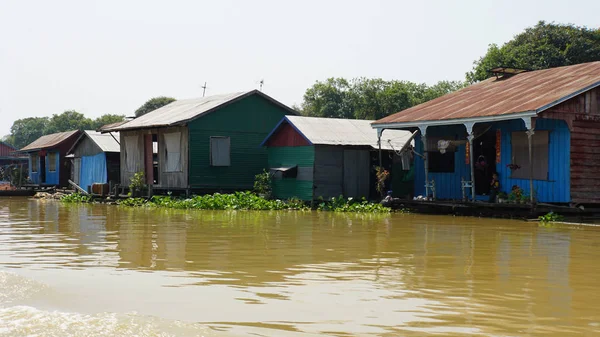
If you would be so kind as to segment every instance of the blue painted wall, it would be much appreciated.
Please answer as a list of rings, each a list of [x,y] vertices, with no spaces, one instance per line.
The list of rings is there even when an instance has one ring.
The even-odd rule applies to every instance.
[[[60,168],[60,153],[57,151],[48,151],[44,157],[45,163],[45,167],[46,177],[45,182],[40,182],[41,158],[39,156],[39,152],[34,152],[30,153],[29,160],[29,176],[31,181],[35,184],[59,184]],[[48,154],[56,152],[56,170],[52,172],[50,171],[49,162],[49,158]],[[31,155],[38,155],[38,161],[37,172],[32,172],[33,167],[31,159]]]
[[[566,123],[562,120],[542,119],[537,119],[536,123],[535,130],[549,130],[549,149],[548,158],[549,180],[534,180],[534,194],[540,202],[568,203],[571,199],[570,194],[570,132]],[[530,187],[528,179],[516,179],[510,178],[511,173],[510,169],[505,166],[512,162],[512,156],[511,133],[515,131],[526,131],[524,124],[521,120],[515,120],[497,123],[495,127],[501,129],[502,133],[501,152],[501,163],[497,164],[496,167],[500,179],[502,191],[509,193],[513,185],[517,185],[528,194],[531,194]]]
[[[40,165],[39,161],[38,159],[37,172],[32,172],[33,168],[31,157],[32,154],[36,154],[37,156],[37,152],[35,153],[30,153],[29,158],[29,176],[31,181],[35,184],[39,184],[40,182],[39,183],[40,175],[39,177]]]
[[[93,156],[81,156],[81,165],[79,175],[79,186],[86,190],[94,183],[108,183],[107,174],[107,168],[106,153],[100,153]]]
[[[536,123],[536,130],[549,130],[549,180],[545,181],[539,180],[534,180],[534,190],[538,201],[543,202],[565,203],[570,202],[570,132],[565,122],[560,120],[538,119]],[[526,131],[523,120],[513,120],[509,121],[496,123],[491,130],[500,129],[502,133],[501,150],[501,163],[495,165],[500,178],[502,191],[509,192],[513,185],[517,185],[524,190],[527,194],[531,193],[529,187],[529,179],[516,179],[510,178],[510,170],[505,166],[512,161],[511,133],[515,131]],[[470,179],[470,166],[465,164],[465,156],[466,146],[462,145],[455,154],[455,173],[429,173],[429,180],[434,179],[436,186],[436,198],[441,199],[462,199],[461,176],[466,180]],[[428,127],[427,134],[431,137],[442,136],[448,139],[466,139],[466,130],[462,124],[442,127]],[[425,195],[425,177],[423,160],[418,155],[415,159],[415,195]],[[424,150],[420,134],[415,137],[415,151],[422,154]]]
[[[465,164],[465,155],[466,145],[458,146],[455,154],[455,169],[454,173],[429,173],[429,180],[434,180],[436,187],[436,199],[462,199],[461,176],[466,180],[470,180],[470,167]],[[429,127],[426,134],[430,137],[447,137],[447,139],[465,139],[466,135],[466,130],[464,126],[460,125],[451,125],[453,126],[435,127]],[[415,195],[425,195],[425,179],[424,162],[422,158],[416,156],[415,161]],[[420,133],[415,138],[415,151],[420,154],[424,154],[424,149]]]

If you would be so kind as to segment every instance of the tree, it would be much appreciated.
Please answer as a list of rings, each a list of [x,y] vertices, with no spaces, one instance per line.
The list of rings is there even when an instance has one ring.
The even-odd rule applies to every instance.
[[[46,117],[31,117],[27,118],[21,119],[15,121],[11,127],[11,131],[12,145],[19,149],[29,144],[45,134],[44,131],[50,120]]]
[[[461,82],[451,81],[442,81],[432,86],[405,81],[387,81],[380,79],[357,78],[350,81],[342,78],[331,78],[323,82],[316,82],[311,88],[307,89],[300,110],[304,115],[322,117],[362,119],[376,120],[381,118],[459,89],[465,85]]]
[[[44,134],[49,134],[74,130],[87,130],[92,129],[92,125],[93,121],[82,114],[76,111],[72,110],[68,110],[60,114],[54,114],[50,119],[47,126],[44,131]]]
[[[323,82],[317,82],[310,88],[305,91],[303,102],[301,105],[302,109],[301,113],[308,116],[341,118],[354,118],[353,106],[350,102],[350,85],[348,81],[342,78],[330,78]]]
[[[159,97],[152,98],[146,102],[139,108],[135,111],[135,116],[138,117],[142,116],[147,113],[157,109],[171,103],[175,101],[175,99],[170,97],[161,96]]]
[[[537,70],[595,61],[600,60],[600,30],[570,25],[547,23],[540,21],[537,25],[528,28],[500,47],[494,44],[490,45],[486,55],[475,61],[473,69],[466,74],[467,81],[471,83],[483,80],[491,76],[488,71],[495,67],[505,66],[533,70]]]
[[[106,114],[99,117],[92,121],[92,129],[96,130],[105,125],[111,124],[124,121],[126,116],[122,115],[110,114]]]

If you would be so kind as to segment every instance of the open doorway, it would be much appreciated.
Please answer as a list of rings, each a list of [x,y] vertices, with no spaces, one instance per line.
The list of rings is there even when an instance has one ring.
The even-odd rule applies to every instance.
[[[476,194],[479,195],[488,195],[490,191],[490,184],[492,179],[492,175],[496,172],[496,136],[494,130],[489,129],[485,133],[473,140],[473,158],[472,165],[474,165],[474,169],[475,177],[474,175]]]

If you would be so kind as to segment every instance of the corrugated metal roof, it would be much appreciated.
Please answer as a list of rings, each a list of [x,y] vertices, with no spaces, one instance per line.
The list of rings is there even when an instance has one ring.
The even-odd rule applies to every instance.
[[[505,78],[491,78],[473,85],[378,120],[373,125],[382,124],[416,122],[484,117],[527,112],[540,112],[565,100],[581,92],[600,85],[600,61],[575,65],[521,73]]]
[[[98,130],[99,131],[109,130],[116,127],[120,126],[128,122],[129,121],[125,120],[124,121],[112,123],[101,126]]]
[[[78,129],[73,131],[70,131],[51,134],[42,136],[33,142],[26,146],[19,151],[30,151],[42,149],[46,149],[55,147],[59,145],[66,140],[79,133]]]
[[[119,139],[119,132],[113,132],[112,135],[107,133],[103,134],[99,132],[89,130],[85,130],[85,135],[89,137],[92,141],[98,145],[103,152],[120,152],[120,145],[116,139]]]
[[[315,145],[335,145],[368,146],[377,149],[378,143],[377,131],[371,127],[372,120],[361,120],[294,116],[286,116],[281,122],[287,121],[297,130],[310,142]],[[387,150],[395,149],[400,150],[407,142],[411,140],[412,133],[408,131],[398,130],[385,130],[382,135],[382,149]]]
[[[253,94],[257,94],[282,107],[297,115],[297,113],[293,110],[263,93],[257,90],[231,93],[228,94],[216,95],[193,99],[178,100],[121,125],[114,127],[105,127],[101,128],[101,132],[148,128],[169,126],[183,124],[202,115],[210,112],[217,108],[221,107]]]

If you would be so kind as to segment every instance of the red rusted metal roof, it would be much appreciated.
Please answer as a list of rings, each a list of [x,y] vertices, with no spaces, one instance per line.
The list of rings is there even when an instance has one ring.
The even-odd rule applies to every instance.
[[[600,86],[600,61],[575,65],[521,73],[505,78],[491,78],[457,91],[388,116],[373,123],[374,128],[379,124],[386,124],[434,121],[457,119],[475,119],[479,117],[486,117],[528,112],[540,112],[582,92]]]
[[[73,131],[70,131],[51,134],[42,136],[33,142],[21,149],[22,152],[37,150],[42,149],[46,149],[55,147],[59,145],[64,141],[80,133],[77,129]]]

